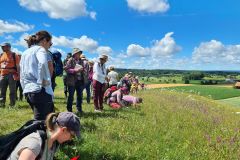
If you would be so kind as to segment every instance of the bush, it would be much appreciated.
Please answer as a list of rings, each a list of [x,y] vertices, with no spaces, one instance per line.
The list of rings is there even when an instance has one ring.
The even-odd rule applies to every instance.
[[[185,79],[184,83],[187,84],[189,84],[191,82],[187,79]]]
[[[218,84],[218,81],[216,80],[202,80],[201,83],[201,85],[214,85]]]

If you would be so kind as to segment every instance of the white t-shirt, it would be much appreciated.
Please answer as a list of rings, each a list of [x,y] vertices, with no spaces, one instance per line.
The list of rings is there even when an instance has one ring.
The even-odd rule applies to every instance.
[[[108,74],[109,81],[109,85],[114,85],[118,83],[118,73],[114,71],[110,71]]]
[[[93,79],[101,83],[101,84],[105,83],[105,77],[107,76],[106,71],[106,69],[105,64],[101,65],[100,62],[96,62],[95,64],[94,62],[93,71]]]

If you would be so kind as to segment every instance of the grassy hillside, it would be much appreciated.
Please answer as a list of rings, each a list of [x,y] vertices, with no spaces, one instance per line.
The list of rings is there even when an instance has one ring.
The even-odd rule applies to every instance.
[[[105,113],[93,113],[93,104],[88,105],[84,100],[83,110],[86,111],[81,118],[81,127],[82,138],[79,140],[75,140],[75,143],[69,146],[62,145],[60,150],[57,155],[57,159],[68,159],[79,154],[83,160],[96,159],[144,159],[148,160],[153,159],[218,159],[238,159],[240,152],[240,127],[240,116],[234,113],[239,111],[239,109],[221,105],[211,100],[198,96],[157,89],[140,92],[138,96],[144,97],[144,103],[138,108],[124,108],[120,110],[113,110],[105,106]],[[21,126],[24,122],[32,117],[32,113],[25,102],[13,109],[0,108],[1,117],[0,126],[0,134],[5,134]],[[56,100],[55,104],[58,111],[66,111],[62,91],[62,85],[59,85],[56,92]]]

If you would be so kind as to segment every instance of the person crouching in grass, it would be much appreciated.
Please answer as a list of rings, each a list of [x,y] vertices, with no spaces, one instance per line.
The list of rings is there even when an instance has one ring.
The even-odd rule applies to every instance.
[[[127,105],[131,105],[135,107],[137,107],[137,104],[142,103],[143,103],[143,99],[138,97],[136,97],[129,95],[124,95],[122,99],[123,99],[123,100]]]
[[[47,116],[46,121],[47,130],[46,128],[47,138],[44,147],[40,146],[43,144],[42,139],[39,132],[34,132],[25,137],[20,141],[11,154],[8,159],[9,160],[35,160],[41,152],[41,159],[46,160],[53,160],[54,155],[56,152],[58,148],[58,143],[62,144],[63,143],[70,140],[75,137],[75,136],[80,137],[80,123],[79,119],[76,115],[71,112],[62,112],[60,113],[51,113]]]

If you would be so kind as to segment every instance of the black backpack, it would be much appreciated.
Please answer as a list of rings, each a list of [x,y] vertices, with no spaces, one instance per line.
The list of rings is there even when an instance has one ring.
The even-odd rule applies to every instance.
[[[46,128],[44,121],[41,121],[31,120],[27,122],[22,126],[22,127],[15,131],[9,134],[0,136],[0,160],[6,160],[10,155],[19,142],[26,136],[34,132],[38,131],[40,134],[42,140],[42,144],[40,153],[37,157],[36,159],[40,159],[45,145],[45,140],[47,139]]]

